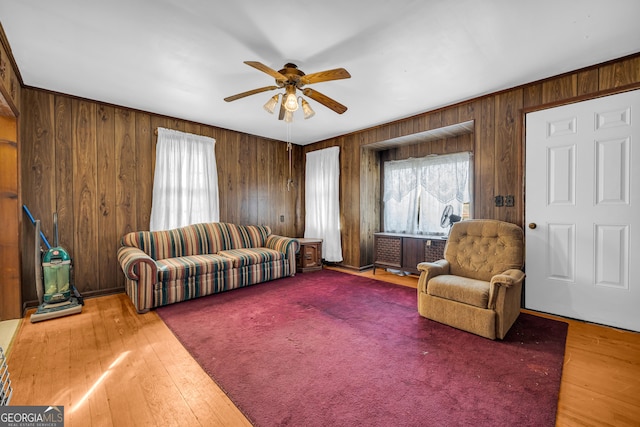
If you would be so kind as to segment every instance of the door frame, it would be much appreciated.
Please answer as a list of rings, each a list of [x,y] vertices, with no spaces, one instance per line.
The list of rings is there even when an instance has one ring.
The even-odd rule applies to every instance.
[[[520,120],[521,124],[521,136],[522,148],[521,152],[522,158],[522,187],[523,199],[522,220],[523,228],[528,227],[526,212],[527,195],[526,180],[527,167],[526,158],[526,116],[530,113],[582,102],[619,94],[630,92],[636,90],[640,90],[640,83],[635,83],[612,89],[599,91],[593,93],[577,96],[570,98],[522,108]],[[521,309],[525,309],[526,303],[526,293],[524,290],[526,286],[526,275],[523,284],[523,290],[521,298]],[[525,259],[524,270],[526,274],[526,249],[525,251]],[[524,234],[526,248],[526,230]],[[609,327],[613,326],[605,325]]]

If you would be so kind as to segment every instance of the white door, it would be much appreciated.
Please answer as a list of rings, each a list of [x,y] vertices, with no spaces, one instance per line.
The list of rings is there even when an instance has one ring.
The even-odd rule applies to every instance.
[[[640,90],[624,93],[526,114],[526,265],[525,308],[636,331],[640,331]]]

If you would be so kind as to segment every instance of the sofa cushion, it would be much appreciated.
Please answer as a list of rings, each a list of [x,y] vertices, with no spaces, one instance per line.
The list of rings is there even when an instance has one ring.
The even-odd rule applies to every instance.
[[[158,277],[161,282],[166,282],[211,273],[232,268],[233,261],[228,258],[212,254],[210,255],[196,255],[163,259],[157,261],[158,269]]]
[[[244,225],[240,225],[229,223],[211,223],[207,225],[210,239],[218,241],[220,245],[218,251],[243,248],[260,247],[264,247],[268,237],[271,233],[271,229],[267,226]]]
[[[128,233],[122,237],[121,242],[122,246],[129,246],[139,248],[153,259],[158,260],[186,256],[206,254],[213,254],[222,248],[217,233],[212,232],[212,224],[196,224],[169,230],[157,231],[141,231]]]
[[[178,257],[207,254],[214,254],[221,250],[256,247],[263,247],[271,233],[269,226],[239,225],[228,223],[200,223],[164,231],[141,231],[128,233],[121,238],[121,246],[130,246],[138,248],[155,260],[159,260]]]
[[[274,261],[283,259],[286,255],[281,252],[266,248],[247,248],[243,249],[233,249],[220,252],[217,254],[232,261],[234,268]]]
[[[427,283],[427,294],[454,301],[482,308],[487,308],[488,306],[490,283],[485,281],[458,276],[448,275],[441,275],[433,278]]]

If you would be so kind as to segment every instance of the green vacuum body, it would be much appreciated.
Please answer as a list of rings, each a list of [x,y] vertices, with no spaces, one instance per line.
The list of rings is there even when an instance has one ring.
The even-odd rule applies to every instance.
[[[54,212],[54,227],[55,239],[53,248],[48,242],[41,230],[40,220],[35,220],[26,206],[22,206],[36,228],[35,235],[34,256],[36,293],[38,297],[39,304],[36,311],[30,315],[30,319],[32,323],[81,313],[84,300],[75,287],[73,281],[72,261],[69,253],[58,245],[57,214]],[[40,245],[44,242],[49,250],[43,251]]]
[[[71,276],[71,258],[68,252],[60,247],[53,247],[45,253],[42,261],[42,265],[44,284],[44,292],[43,299],[45,303],[49,304],[62,302],[68,300],[71,296],[70,278]]]

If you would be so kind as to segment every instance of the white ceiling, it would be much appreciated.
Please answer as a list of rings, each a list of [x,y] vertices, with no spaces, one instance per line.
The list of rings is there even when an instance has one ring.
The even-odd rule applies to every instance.
[[[307,74],[344,66],[353,78],[315,84],[311,87],[349,107],[342,116],[309,99],[317,115],[306,121],[299,110],[289,130],[292,143],[307,144],[406,117],[468,99],[620,57],[640,51],[640,0],[299,0],[247,0],[225,1],[197,0],[24,0],[18,1],[0,0],[0,19],[26,85],[281,140],[287,140],[287,126],[261,107],[275,92],[266,92],[227,103],[222,98],[244,91],[274,84],[273,78],[242,63],[247,60],[259,61],[276,70],[291,61]]]

